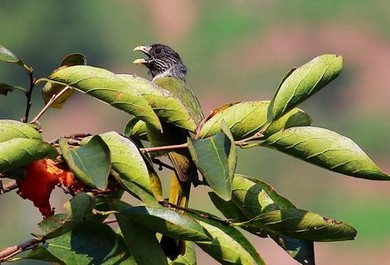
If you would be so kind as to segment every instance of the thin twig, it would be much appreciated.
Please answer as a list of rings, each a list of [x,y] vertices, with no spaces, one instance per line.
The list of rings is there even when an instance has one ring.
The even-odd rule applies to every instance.
[[[175,145],[161,146],[155,147],[143,148],[139,148],[140,152],[145,153],[156,152],[165,151],[169,151],[177,149],[183,149],[188,148],[188,144],[186,143],[182,144]]]
[[[31,67],[26,66],[28,65],[23,64],[23,66],[27,73],[29,77],[29,88],[25,95],[26,95],[26,106],[24,118],[22,120],[25,124],[26,122],[27,124],[30,111],[30,110],[32,103],[32,99],[31,101],[33,89],[35,85],[35,79],[33,76],[33,68]]]
[[[34,238],[20,244],[6,248],[0,251],[0,262],[4,262],[7,261],[16,255],[36,247],[45,240],[41,239]]]
[[[261,140],[265,137],[264,136],[261,132],[258,132],[252,136],[246,138],[235,142],[236,145],[242,148],[246,148],[246,147],[250,146],[250,142],[252,141],[256,141]]]
[[[54,94],[46,104],[43,108],[38,114],[31,122],[32,123],[36,123],[39,119],[46,111],[57,99],[71,88],[70,86],[66,86],[65,88],[61,90],[58,94]]]
[[[177,149],[183,149],[188,148],[188,144],[186,143],[182,143],[184,144],[173,145],[161,146],[145,148],[141,148],[139,149],[141,153],[161,152],[162,151],[169,151]],[[258,133],[244,139],[236,141],[235,142],[236,145],[243,148],[249,145],[251,141],[261,140],[265,137],[262,133],[258,132]]]
[[[70,145],[74,145],[76,146],[80,145],[80,141],[85,138],[93,135],[89,133],[76,133],[71,135],[66,135],[62,137],[57,139],[50,142],[51,145],[56,146],[59,144],[60,139],[65,138],[68,140],[68,144]]]

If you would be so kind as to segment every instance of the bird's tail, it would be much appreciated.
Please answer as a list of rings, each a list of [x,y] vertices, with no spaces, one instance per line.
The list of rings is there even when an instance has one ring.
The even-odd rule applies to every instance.
[[[168,201],[172,204],[176,205],[182,208],[188,207],[191,185],[192,181],[196,181],[198,176],[196,168],[189,156],[188,150],[182,150],[179,152],[170,152],[168,155],[175,169],[175,174],[172,176],[170,185]],[[179,255],[184,255],[186,247],[185,241],[163,236],[160,243],[163,250],[167,257],[174,261]]]

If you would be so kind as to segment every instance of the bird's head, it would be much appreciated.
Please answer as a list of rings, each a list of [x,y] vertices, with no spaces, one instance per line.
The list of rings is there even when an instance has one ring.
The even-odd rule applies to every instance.
[[[137,46],[133,51],[141,51],[148,57],[144,59],[137,59],[132,63],[145,65],[149,70],[153,78],[162,77],[166,76],[178,78],[184,81],[186,78],[187,68],[182,61],[178,53],[168,46],[161,44],[151,44],[153,45]]]

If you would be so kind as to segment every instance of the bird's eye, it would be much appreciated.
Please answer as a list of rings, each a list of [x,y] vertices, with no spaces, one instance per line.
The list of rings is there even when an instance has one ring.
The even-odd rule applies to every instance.
[[[156,48],[155,51],[156,54],[161,54],[162,51],[161,48]]]

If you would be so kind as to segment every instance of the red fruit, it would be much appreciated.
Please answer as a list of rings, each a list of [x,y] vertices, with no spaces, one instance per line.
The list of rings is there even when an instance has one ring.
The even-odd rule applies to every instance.
[[[42,160],[35,161],[26,166],[26,178],[17,181],[19,188],[17,192],[22,198],[31,200],[36,208],[37,206],[44,217],[46,218],[54,214],[54,209],[51,208],[49,200],[51,192],[56,185],[60,183],[67,187],[68,187],[74,184],[74,175],[70,172],[59,168],[53,160],[49,159],[40,159]]]

